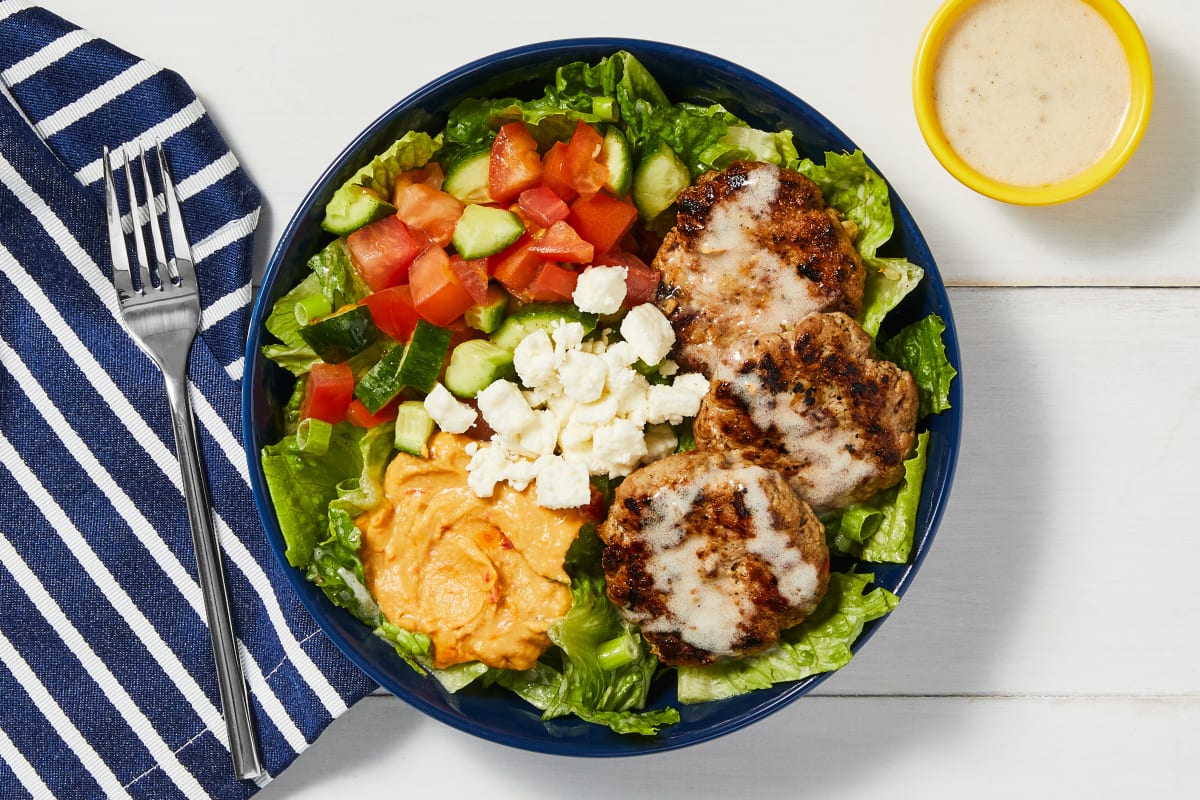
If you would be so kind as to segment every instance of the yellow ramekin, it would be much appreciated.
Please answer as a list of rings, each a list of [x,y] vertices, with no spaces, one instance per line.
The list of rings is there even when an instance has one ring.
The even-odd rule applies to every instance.
[[[916,117],[923,136],[932,153],[949,173],[966,186],[986,196],[1013,204],[1034,206],[1057,204],[1078,198],[1098,188],[1119,172],[1139,145],[1149,121],[1153,97],[1153,71],[1146,44],[1134,20],[1117,0],[1082,0],[1095,9],[1116,33],[1129,63],[1131,82],[1130,104],[1122,126],[1108,151],[1094,164],[1082,172],[1062,181],[1039,186],[1016,185],[998,181],[978,171],[959,156],[950,145],[940,125],[933,98],[934,74],[939,54],[952,27],[971,6],[987,0],[947,0],[938,10],[925,29],[918,49],[913,72],[913,98]]]

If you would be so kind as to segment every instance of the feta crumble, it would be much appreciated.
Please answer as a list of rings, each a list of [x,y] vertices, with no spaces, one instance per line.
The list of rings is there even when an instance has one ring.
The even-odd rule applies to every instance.
[[[624,477],[644,463],[669,455],[679,444],[671,425],[695,415],[710,383],[699,373],[680,373],[665,358],[674,343],[674,333],[665,317],[653,305],[645,304],[631,309],[621,327],[622,338],[612,342],[613,332],[606,330],[589,339],[581,323],[558,323],[549,330],[532,331],[514,349],[514,367],[520,382],[499,379],[480,392],[476,399],[480,414],[495,433],[490,441],[478,444],[468,466],[470,488],[479,496],[491,497],[497,483],[506,482],[518,491],[534,484],[539,505],[549,508],[575,508],[591,501],[590,476]],[[668,383],[652,383],[634,367],[639,361],[668,367],[659,373]]]
[[[459,401],[440,383],[436,383],[433,388],[426,396],[423,403],[426,411],[441,430],[449,433],[460,434],[466,432],[477,420],[478,414],[473,408]]]
[[[628,269],[622,266],[592,266],[582,272],[579,276],[572,298],[576,306],[586,312],[602,314],[613,314],[619,310],[626,297]]]

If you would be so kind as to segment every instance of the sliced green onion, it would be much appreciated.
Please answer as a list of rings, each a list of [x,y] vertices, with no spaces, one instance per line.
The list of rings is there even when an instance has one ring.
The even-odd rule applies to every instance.
[[[616,104],[613,97],[597,96],[592,98],[592,113],[602,121],[607,122],[616,122],[618,118],[618,114]]]
[[[299,325],[306,326],[313,320],[331,313],[332,306],[329,300],[322,294],[314,294],[303,298],[297,301],[294,310],[296,320]]]
[[[296,431],[297,445],[300,451],[312,455],[322,455],[327,452],[333,427],[330,423],[319,419],[309,417],[301,420]]]
[[[600,644],[596,652],[598,662],[602,668],[611,671],[633,662],[641,656],[641,649],[639,641],[632,633],[626,632],[625,634]]]

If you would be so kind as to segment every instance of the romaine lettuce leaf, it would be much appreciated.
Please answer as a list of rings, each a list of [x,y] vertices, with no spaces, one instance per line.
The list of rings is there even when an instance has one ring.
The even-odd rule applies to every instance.
[[[942,335],[946,328],[944,320],[936,314],[932,314],[905,327],[883,344],[881,348],[887,357],[912,374],[917,385],[920,404],[919,412],[920,418],[949,409],[949,391],[951,383],[958,371],[947,360]]]
[[[822,191],[827,203],[853,222],[858,230],[854,243],[867,268],[863,307],[860,320],[864,328],[872,337],[876,336],[884,318],[920,281],[924,273],[922,268],[904,259],[877,257],[877,250],[890,239],[894,231],[894,221],[887,184],[867,163],[861,150],[850,154],[826,152],[824,165],[819,165],[807,158],[792,166],[813,180]]]
[[[658,663],[635,627],[625,622],[606,596],[603,576],[599,569],[599,540],[593,529],[584,529],[568,556],[567,567],[572,576],[572,606],[568,614],[552,626],[548,633],[561,654],[562,672],[543,661],[534,669],[523,672],[498,672],[495,681],[517,693],[543,712],[544,720],[573,714],[586,720],[606,725],[618,733],[654,734],[661,726],[676,723],[679,718],[677,709],[638,711],[644,706]],[[629,662],[610,670],[602,666],[597,655],[601,644],[622,636],[631,637],[637,644],[640,655]]]
[[[370,290],[353,265],[344,237],[338,237],[307,261],[307,266],[320,282],[322,292],[334,310],[344,305],[356,303],[369,294]]]
[[[908,563],[914,540],[921,491],[927,466],[929,431],[918,434],[914,451],[904,463],[904,476],[898,484],[838,514],[826,515],[822,520],[826,527],[826,535],[831,549],[867,562]]]
[[[336,233],[344,233],[356,226],[395,210],[390,204],[393,185],[399,173],[424,166],[442,147],[442,136],[431,137],[425,132],[410,131],[394,142],[389,148],[362,167],[335,192],[326,206],[322,227]],[[356,220],[351,212],[363,198],[371,200],[373,212],[368,220]]]
[[[860,635],[866,623],[890,612],[898,602],[895,595],[880,586],[867,591],[874,575],[849,572],[831,574],[828,593],[818,607],[803,623],[785,632],[778,643],[763,653],[734,661],[721,662],[707,667],[682,667],[678,669],[678,690],[680,703],[697,703],[731,697],[767,687],[779,682],[799,680],[820,673],[839,669],[851,660],[850,646]]]

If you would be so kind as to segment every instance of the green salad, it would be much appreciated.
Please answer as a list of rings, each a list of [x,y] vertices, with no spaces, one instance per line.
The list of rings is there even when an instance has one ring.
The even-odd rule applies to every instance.
[[[703,667],[665,667],[607,597],[595,524],[585,526],[566,556],[572,607],[548,631],[552,645],[531,670],[498,669],[474,662],[433,669],[430,637],[389,623],[365,583],[358,518],[380,505],[386,468],[399,451],[420,456],[435,429],[466,430],[458,421],[493,381],[514,380],[513,351],[524,336],[547,328],[546,320],[578,322],[590,337],[611,336],[630,307],[654,300],[653,248],[674,222],[675,196],[702,174],[740,160],[767,162],[798,171],[817,183],[827,202],[858,229],[854,245],[868,270],[861,322],[880,353],[915,376],[922,420],[947,409],[953,369],[942,344],[943,321],[933,314],[880,339],[888,314],[922,281],[921,266],[879,253],[894,233],[888,188],[860,153],[825,153],[821,163],[799,156],[789,131],[760,131],[720,106],[674,102],[632,54],[619,52],[597,62],[562,65],[540,98],[468,98],[451,111],[443,130],[406,132],[353,176],[331,199],[324,223],[330,241],[311,257],[307,276],[277,302],[265,325],[275,339],[263,353],[297,379],[282,416],[283,437],[261,452],[263,470],[292,565],[393,648],[413,669],[429,673],[449,691],[492,686],[513,692],[540,710],[546,720],[571,714],[621,733],[651,735],[679,720],[677,708],[648,708],[655,683],[674,680],[682,704],[726,698],[843,667],[865,625],[895,608],[897,596],[873,583],[872,564],[910,561],[930,435],[921,422],[901,483],[849,509],[823,517],[834,567],[827,593],[816,611],[764,653]],[[619,309],[583,309],[571,302],[581,274],[591,265],[621,266],[627,290]],[[651,385],[670,384],[669,359],[636,367]],[[663,429],[679,451],[691,447],[687,419]],[[607,498],[620,476],[591,474],[595,495]]]

